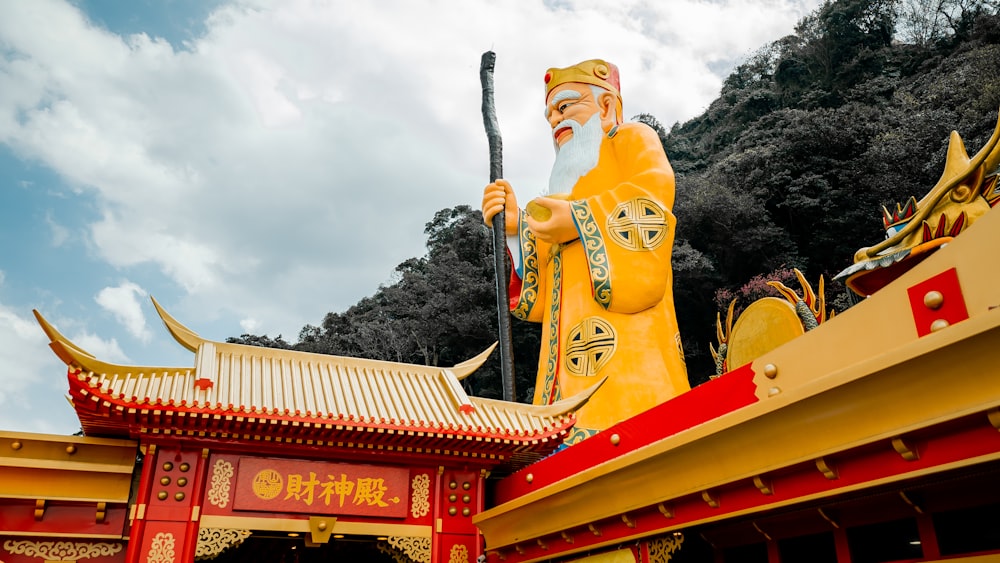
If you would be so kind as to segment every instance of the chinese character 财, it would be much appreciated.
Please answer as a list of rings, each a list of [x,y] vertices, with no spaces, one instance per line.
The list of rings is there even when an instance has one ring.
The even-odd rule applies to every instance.
[[[316,472],[309,472],[309,481],[304,481],[301,474],[288,474],[287,494],[285,500],[292,498],[303,501],[307,505],[311,505],[314,499],[314,491],[319,482],[316,478]]]

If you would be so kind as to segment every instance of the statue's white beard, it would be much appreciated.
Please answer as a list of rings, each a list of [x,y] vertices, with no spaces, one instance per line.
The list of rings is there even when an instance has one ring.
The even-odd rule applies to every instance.
[[[557,153],[550,177],[548,194],[569,193],[579,179],[593,169],[597,164],[604,132],[597,112],[584,125],[572,120],[565,120],[562,124],[568,124],[572,130],[572,136],[562,147],[556,146]]]

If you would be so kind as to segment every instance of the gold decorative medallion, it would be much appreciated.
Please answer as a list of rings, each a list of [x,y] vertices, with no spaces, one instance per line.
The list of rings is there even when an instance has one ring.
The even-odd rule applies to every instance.
[[[629,250],[640,251],[654,250],[666,242],[669,233],[669,229],[666,212],[660,205],[651,199],[643,198],[635,198],[619,204],[607,218],[607,230],[611,239],[620,246]]]
[[[175,539],[173,534],[168,532],[160,532],[155,535],[151,541],[149,551],[146,558],[146,563],[174,563],[176,559],[175,552]]]
[[[270,500],[278,496],[283,491],[283,480],[280,473],[272,469],[265,469],[258,472],[255,476],[252,483],[252,490],[257,497],[263,500]]]
[[[595,376],[602,367],[608,363],[616,348],[617,341],[615,331],[610,323],[599,317],[587,317],[570,329],[565,354],[565,361],[568,372],[580,376]]]
[[[429,492],[430,478],[428,474],[421,473],[413,477],[412,482],[411,513],[414,518],[420,518],[426,516],[429,511]]]
[[[225,508],[228,504],[230,500],[231,479],[234,475],[234,466],[225,460],[219,459],[214,465],[210,488],[206,496],[211,504],[220,508]],[[254,488],[256,494],[256,481],[255,479]]]
[[[202,528],[199,530],[198,541],[196,548],[195,559],[199,561],[213,559],[228,549],[239,546],[243,541],[251,535],[251,530],[246,530],[207,528]]]
[[[390,545],[397,550],[403,552],[411,560],[417,563],[430,563],[431,559],[431,537],[401,537],[391,536],[386,539]]]
[[[3,546],[6,551],[14,555],[23,555],[27,557],[35,557],[47,560],[65,560],[76,561],[84,559],[113,556],[123,550],[124,544],[117,542],[86,542],[52,541],[39,542],[35,541],[21,541],[7,540]]]
[[[449,563],[469,563],[469,553],[467,547],[463,544],[454,544],[450,551]]]

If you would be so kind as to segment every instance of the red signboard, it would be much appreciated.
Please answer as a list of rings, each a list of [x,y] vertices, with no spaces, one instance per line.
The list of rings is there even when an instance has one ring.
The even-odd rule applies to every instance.
[[[330,515],[351,515],[393,518],[405,518],[408,510],[409,486],[409,469],[401,468],[311,461],[242,457],[239,461],[233,509],[238,510],[289,512]]]

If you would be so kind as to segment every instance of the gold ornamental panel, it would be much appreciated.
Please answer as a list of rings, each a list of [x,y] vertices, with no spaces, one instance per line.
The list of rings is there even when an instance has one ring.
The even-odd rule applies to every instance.
[[[565,359],[567,370],[574,375],[583,376],[594,376],[606,365],[612,356],[617,346],[617,336],[611,324],[600,317],[587,317],[570,329],[566,348]]]
[[[672,535],[664,536],[650,540],[648,543],[649,553],[649,559],[651,563],[666,563],[670,561],[675,552],[679,551],[684,541],[684,537],[682,533],[675,531]]]
[[[60,541],[21,541],[9,540],[3,543],[4,550],[13,555],[23,555],[27,557],[35,557],[47,560],[65,560],[76,561],[84,559],[114,556],[123,550],[125,544],[118,542],[82,542]]]
[[[391,536],[387,538],[388,544],[398,552],[403,554],[415,563],[430,563],[431,555],[431,537]]]
[[[149,551],[146,558],[146,563],[175,563],[176,559],[175,546],[175,538],[173,534],[168,532],[160,532],[155,535],[151,541]]]
[[[200,561],[213,559],[228,549],[238,546],[251,535],[251,530],[245,530],[214,528],[200,528],[199,532],[195,555],[195,560]]]
[[[207,495],[209,503],[220,508],[224,508],[230,503],[231,481],[235,473],[234,464],[219,458],[214,465],[211,480],[211,485]]]
[[[612,211],[607,220],[607,230],[611,239],[620,246],[629,250],[639,251],[654,250],[666,242],[669,232],[666,210],[652,199],[644,198],[635,198],[621,203]]]
[[[463,544],[454,544],[450,551],[449,563],[469,563],[469,553],[467,547]]]
[[[392,547],[385,543],[380,542],[376,544],[376,548],[381,552],[391,557],[394,563],[412,563],[412,560],[403,553],[396,550]]]
[[[421,473],[413,477],[411,485],[411,515],[415,518],[422,518],[428,514],[430,506],[429,500],[430,490],[430,478],[428,474]]]

